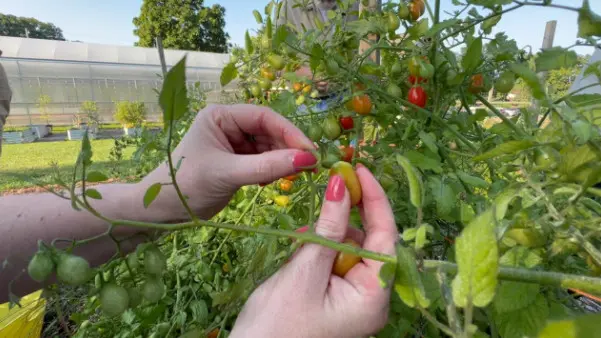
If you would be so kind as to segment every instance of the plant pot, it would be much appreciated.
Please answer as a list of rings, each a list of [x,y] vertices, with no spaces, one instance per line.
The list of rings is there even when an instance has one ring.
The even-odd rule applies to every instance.
[[[87,130],[89,139],[95,139],[96,137],[96,133],[86,128],[84,129],[71,129],[67,130],[67,131],[68,140],[82,140]]]
[[[36,131],[32,128],[23,131],[9,132],[3,132],[2,137],[3,143],[10,144],[30,143],[35,141],[37,139],[37,135]]]
[[[49,125],[32,125],[31,127],[34,131],[38,139],[42,138],[50,134],[50,128],[47,126]]]
[[[136,137],[141,135],[142,131],[142,128],[140,127],[124,127],[124,135],[127,136],[132,136]]]

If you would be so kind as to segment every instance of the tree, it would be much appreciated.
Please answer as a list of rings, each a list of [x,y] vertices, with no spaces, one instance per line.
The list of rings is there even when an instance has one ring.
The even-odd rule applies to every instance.
[[[0,35],[5,36],[24,37],[53,40],[65,40],[62,30],[51,23],[42,22],[34,18],[18,17],[12,15],[8,15],[0,13]]]
[[[144,0],[140,15],[134,18],[133,22],[136,27],[134,34],[138,36],[139,40],[135,45],[145,47],[155,47],[155,37],[161,36],[165,48],[223,53],[227,52],[230,46],[228,42],[230,36],[224,31],[225,23],[225,8],[218,4],[208,7],[203,6],[204,0],[167,0],[158,2],[153,0]]]
[[[549,93],[551,97],[556,99],[565,95],[572,85],[578,75],[582,70],[583,66],[587,63],[590,56],[588,55],[584,56],[580,55],[579,54],[577,63],[573,66],[568,68],[563,68],[551,70],[548,74],[547,82]]]

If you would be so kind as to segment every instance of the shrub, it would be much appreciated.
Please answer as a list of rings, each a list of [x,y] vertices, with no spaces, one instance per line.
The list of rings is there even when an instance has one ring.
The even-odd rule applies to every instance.
[[[135,101],[133,102],[126,101],[122,101],[115,104],[116,109],[114,117],[120,123],[126,127],[140,126],[145,120],[147,112],[144,103]]]
[[[94,101],[83,101],[80,107],[80,113],[85,115],[89,124],[96,124],[96,125],[100,124],[100,117],[98,111],[97,103]]]

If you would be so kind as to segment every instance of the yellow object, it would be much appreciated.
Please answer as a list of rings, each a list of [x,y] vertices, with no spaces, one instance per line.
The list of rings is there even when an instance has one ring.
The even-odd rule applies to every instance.
[[[39,290],[20,299],[20,303],[23,307],[15,306],[9,310],[9,303],[0,304],[0,338],[11,338],[40,337],[43,323],[46,301],[41,296],[43,290]]]

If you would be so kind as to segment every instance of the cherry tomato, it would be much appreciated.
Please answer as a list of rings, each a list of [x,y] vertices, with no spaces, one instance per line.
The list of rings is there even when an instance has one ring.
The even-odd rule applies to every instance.
[[[293,182],[299,178],[299,175],[298,174],[294,174],[292,175],[291,175],[284,177],[284,179],[289,181]]]
[[[396,183],[394,179],[391,175],[385,174],[384,174],[380,177],[379,182],[380,184],[385,191],[387,191],[396,185]]]
[[[269,39],[265,34],[261,39],[261,47],[264,49],[270,49],[271,47],[271,39]]]
[[[408,5],[410,13],[411,20],[415,21],[424,14],[425,10],[425,4],[423,0],[411,0]]]
[[[403,2],[399,3],[398,14],[400,18],[405,20],[409,19],[410,14],[409,7]]]
[[[476,74],[472,76],[470,84],[468,88],[469,92],[476,94],[481,93],[484,89],[484,76],[481,74]]]
[[[409,90],[408,97],[408,101],[420,107],[425,107],[427,100],[427,95],[423,88],[419,86],[415,86],[417,87],[413,87]]]
[[[59,259],[57,266],[57,276],[59,280],[69,285],[78,286],[76,285],[81,285],[88,281],[92,276],[91,270],[88,262],[83,258],[75,255],[63,254]]]
[[[302,91],[304,94],[308,94],[310,93],[312,88],[311,85],[307,84],[306,83],[302,89]]]
[[[336,275],[340,277],[344,277],[354,266],[360,262],[362,258],[360,256],[350,253],[338,252],[336,256],[332,271],[334,275]],[[357,247],[361,246],[353,240],[348,238],[343,243],[350,245]]]
[[[402,97],[402,91],[400,87],[393,83],[390,83],[387,88],[387,93],[391,96],[395,97],[396,98]]]
[[[293,91],[296,92],[300,92],[303,88],[303,84],[298,82],[297,82],[293,84]]]
[[[220,332],[219,328],[216,328],[214,329],[207,334],[207,338],[217,338],[219,336],[219,332]]]
[[[323,121],[322,126],[323,132],[325,137],[330,140],[334,140],[338,138],[340,136],[341,132],[341,128],[337,120],[333,117],[328,117]]]
[[[164,270],[165,270],[166,266],[166,259],[162,252],[156,247],[153,246],[148,248],[144,252],[144,267],[146,272],[151,275],[161,275]]]
[[[321,164],[324,168],[331,168],[336,162],[340,161],[340,155],[342,154],[334,154],[333,152],[329,152],[322,157]]]
[[[351,205],[356,205],[360,202],[362,195],[362,190],[361,185],[352,165],[350,163],[342,161],[338,161],[332,165],[332,168],[330,169],[329,176],[340,175],[344,179],[345,183],[350,195],[351,201]]]
[[[165,291],[165,285],[162,279],[154,277],[148,277],[143,285],[142,290],[143,297],[151,303],[155,303],[162,299],[164,295]]]
[[[400,26],[400,20],[398,16],[392,12],[389,12],[388,15],[388,22],[387,20],[388,27],[388,31],[391,32],[395,32]]]
[[[350,146],[341,146],[340,148],[342,155],[341,159],[346,162],[347,162],[351,163],[354,153],[354,147]]]
[[[342,125],[343,130],[349,130],[354,128],[354,121],[352,117],[350,116],[341,116],[339,120],[341,127]]]
[[[318,124],[312,124],[309,129],[308,134],[309,139],[310,139],[315,142],[319,142],[321,139],[323,134],[323,130],[321,126]]]
[[[420,74],[419,75],[423,78],[427,79],[431,78],[434,74],[435,68],[434,70],[434,66],[431,63],[423,62],[421,63],[420,64],[420,71],[419,69]]]
[[[129,300],[129,306],[130,308],[134,308],[138,306],[141,302],[142,300],[142,295],[138,288],[135,288],[131,287],[127,289]]]
[[[390,71],[392,76],[398,75],[402,73],[402,66],[400,62],[395,62],[392,66]]]
[[[266,79],[259,79],[259,85],[261,89],[266,91],[271,89],[272,87],[272,83],[270,80]]]
[[[422,83],[427,83],[428,81],[428,80],[418,76],[417,77],[413,75],[409,75],[408,79],[411,84]]]
[[[292,190],[293,184],[293,182],[285,179],[281,181],[279,185],[280,189],[281,190],[285,192],[290,192],[288,191]]]
[[[502,93],[509,93],[513,88],[515,84],[515,79],[513,74],[509,72],[504,72],[506,73],[501,74],[497,81],[496,81],[494,86],[496,91]]]
[[[277,196],[274,199],[275,204],[280,205],[278,206],[284,207],[288,205],[290,201],[290,200],[289,196],[281,195]]]
[[[353,97],[352,102],[353,111],[354,111],[358,114],[363,115],[367,115],[371,112],[372,108],[372,103],[370,98],[366,95],[359,95],[361,96],[357,96]]]
[[[275,73],[269,69],[265,67],[264,67],[260,69],[261,77],[262,77],[271,81],[274,81],[276,78]]]
[[[254,84],[250,86],[250,92],[253,96],[253,97],[257,98],[261,97],[262,93],[261,87],[257,84]]]
[[[34,281],[38,282],[42,282],[47,279],[54,269],[55,265],[49,253],[45,252],[38,252],[32,258],[28,265],[28,274]]]
[[[308,231],[309,230],[309,226],[304,226],[302,227],[301,227],[295,230],[295,232],[300,233],[304,233]]]
[[[128,308],[129,304],[129,297],[128,293],[126,289],[113,283],[109,283],[102,288],[100,292],[99,298],[102,310],[105,315],[112,317],[120,315]]]
[[[283,57],[279,55],[275,54],[274,54],[267,56],[267,60],[271,67],[277,70],[282,70],[285,66],[285,61]]]
[[[410,74],[414,76],[419,76],[420,74],[420,64],[421,62],[417,56],[414,56],[410,58],[408,62],[408,69]]]

